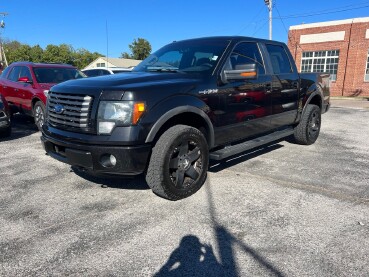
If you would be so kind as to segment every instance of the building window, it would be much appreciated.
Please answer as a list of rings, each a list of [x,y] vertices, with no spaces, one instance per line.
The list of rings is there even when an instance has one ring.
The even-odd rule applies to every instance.
[[[363,80],[368,81],[369,81],[369,52],[368,50],[367,61],[366,66],[365,79]]]
[[[331,74],[330,79],[334,81],[336,80],[337,76],[338,65],[339,59],[339,50],[327,50],[329,51],[302,52],[301,71],[302,73],[313,72],[325,72]],[[369,80],[369,74],[367,79]],[[368,75],[369,70],[367,69]]]
[[[105,63],[98,63],[97,62],[96,67],[105,67],[106,66]]]

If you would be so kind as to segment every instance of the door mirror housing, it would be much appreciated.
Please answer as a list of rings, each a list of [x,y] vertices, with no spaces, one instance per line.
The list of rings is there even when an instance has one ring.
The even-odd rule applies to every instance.
[[[258,75],[257,68],[258,70],[257,64],[253,63],[254,64],[243,64],[237,65],[236,64],[235,69],[229,70],[224,70],[224,75],[223,75],[226,82],[247,80],[256,79],[257,79]]]
[[[18,82],[27,83],[32,84],[33,83],[32,80],[31,80],[27,77],[20,77],[18,80]]]

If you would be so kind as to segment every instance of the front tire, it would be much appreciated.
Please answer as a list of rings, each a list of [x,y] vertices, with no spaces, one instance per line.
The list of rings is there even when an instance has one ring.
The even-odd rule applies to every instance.
[[[295,127],[294,132],[294,137],[295,141],[299,144],[306,145],[310,145],[314,143],[317,139],[319,135],[320,131],[321,123],[321,112],[320,108],[316,105],[308,104],[299,124]]]
[[[42,126],[45,122],[45,105],[40,101],[39,101],[35,103],[33,110],[34,120],[36,125],[40,132],[41,130],[42,132]]]
[[[184,125],[177,125],[172,127],[162,134],[153,149],[146,175],[146,181],[154,193],[164,198],[171,200],[177,200],[185,198],[197,192],[202,186],[206,179],[209,160],[208,146],[205,137],[198,129]]]

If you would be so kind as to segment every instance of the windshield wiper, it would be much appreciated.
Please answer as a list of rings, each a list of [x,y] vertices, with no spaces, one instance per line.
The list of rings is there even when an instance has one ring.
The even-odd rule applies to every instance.
[[[162,72],[177,72],[179,71],[178,68],[172,67],[147,67],[147,71]]]

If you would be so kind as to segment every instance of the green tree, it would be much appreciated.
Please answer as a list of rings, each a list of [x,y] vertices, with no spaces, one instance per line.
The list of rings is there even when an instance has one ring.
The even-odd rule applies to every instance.
[[[30,61],[39,63],[43,61],[43,54],[44,50],[38,45],[34,45],[36,46],[31,47],[30,52]]]
[[[74,57],[74,50],[72,46],[66,44],[62,44],[58,46],[56,45],[50,44],[48,45],[47,45],[45,51],[44,49],[43,58],[44,62],[61,63],[66,63],[70,64],[73,63]]]
[[[8,64],[19,61],[42,62],[65,63],[71,64],[81,69],[85,67],[93,61],[99,57],[104,56],[99,53],[95,52],[93,53],[83,48],[76,50],[70,45],[66,44],[55,45],[51,44],[47,45],[45,49],[44,49],[39,45],[32,46],[32,47],[27,44],[23,44],[15,40],[5,40],[3,44],[7,58]]]
[[[30,59],[30,51],[31,47],[29,45],[25,44],[21,45],[13,51],[6,53],[8,61],[8,63],[10,63],[16,61],[29,61]]]
[[[129,59],[133,59],[133,58],[129,53],[125,52],[123,52],[122,54],[121,52],[121,57],[119,58]]]
[[[87,50],[83,48],[80,49],[76,50],[74,54],[74,59],[72,64],[78,68],[82,69],[88,65],[92,62],[99,57],[104,56],[96,52],[92,53]]]
[[[14,40],[15,41],[5,41],[3,44],[8,63],[11,63],[15,61],[25,61],[29,59],[28,55],[27,50],[29,46],[28,45],[24,45],[19,42]]]
[[[128,52],[124,52],[121,54],[121,58],[129,58],[138,60],[142,60],[149,56],[152,50],[151,45],[147,40],[142,38],[137,38],[139,39],[134,39],[134,41],[129,45],[130,51],[131,49],[132,54],[126,53]]]

